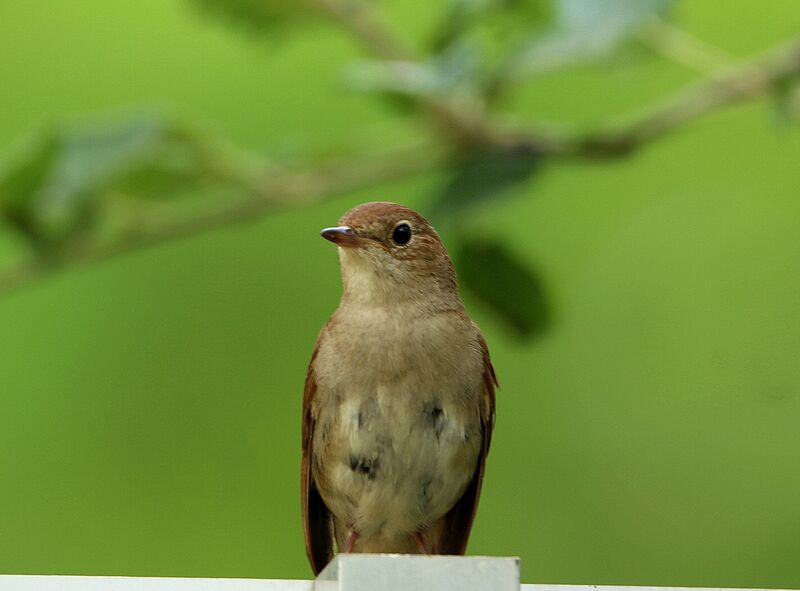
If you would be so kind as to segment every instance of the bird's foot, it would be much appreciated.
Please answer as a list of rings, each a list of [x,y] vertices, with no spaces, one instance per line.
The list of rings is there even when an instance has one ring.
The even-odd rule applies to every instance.
[[[352,553],[359,536],[358,532],[354,528],[350,533],[345,546],[344,553]]]
[[[428,555],[432,554],[421,532],[416,532],[414,535],[414,539],[421,554]]]

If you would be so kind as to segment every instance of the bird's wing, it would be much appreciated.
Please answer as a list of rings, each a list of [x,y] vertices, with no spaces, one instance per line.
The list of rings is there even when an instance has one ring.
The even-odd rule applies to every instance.
[[[314,371],[314,364],[318,350],[318,344],[313,353],[308,367],[303,396],[302,431],[301,494],[301,502],[306,552],[314,574],[318,574],[334,556],[331,515],[314,483],[312,474],[314,418],[312,411],[312,404],[317,387]]]
[[[478,339],[483,355],[483,380],[484,384],[481,411],[482,443],[477,465],[472,479],[464,494],[454,506],[444,517],[442,521],[438,542],[434,545],[436,553],[445,554],[464,555],[476,511],[481,489],[486,459],[490,446],[495,415],[495,387],[499,385],[490,358],[488,348],[483,337],[479,332]]]

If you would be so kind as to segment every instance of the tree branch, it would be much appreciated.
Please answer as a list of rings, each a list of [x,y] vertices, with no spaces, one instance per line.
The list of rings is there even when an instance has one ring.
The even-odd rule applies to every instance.
[[[377,12],[373,3],[363,0],[313,0],[314,4],[322,11],[337,22],[373,56],[384,61],[413,62],[418,60],[416,53],[394,34]],[[468,105],[456,105],[444,98],[416,97],[418,104],[433,123],[446,142],[467,149],[490,146],[498,142],[498,131],[485,118],[484,113],[485,105],[479,102]]]
[[[62,269],[83,266],[178,239],[224,227],[253,221],[283,208],[307,205],[350,191],[406,178],[442,168],[446,162],[446,153],[435,144],[422,144],[373,155],[364,155],[342,159],[321,165],[274,174],[254,187],[249,197],[242,200],[223,201],[201,212],[159,223],[141,216],[110,241],[98,242],[92,239],[77,241],[61,249],[55,257],[31,256],[0,272],[0,295],[23,288]]]
[[[321,11],[334,19],[369,51],[378,58],[389,61],[403,61],[416,59],[413,53],[400,39],[396,37],[386,24],[376,13],[371,5],[361,0],[312,0],[314,5]]]
[[[639,32],[637,37],[645,44],[664,57],[678,64],[691,69],[704,76],[714,78],[723,70],[735,62],[735,58],[721,49],[698,38],[681,28],[659,16],[653,16]]]
[[[695,119],[745,100],[756,98],[774,89],[784,82],[800,76],[800,37],[788,42],[753,60],[745,62],[717,75],[713,80],[701,83],[679,93],[659,106],[621,126],[576,137],[532,137],[543,143],[545,153],[552,155],[591,157],[618,156],[627,154]]]
[[[741,63],[726,70],[720,67],[726,57],[722,52],[661,21],[654,21],[650,30],[653,40],[662,50],[681,54],[676,57],[710,71],[711,79],[683,92],[644,115],[621,127],[575,136],[537,132],[519,133],[515,131],[507,132],[486,117],[484,105],[475,105],[469,110],[459,108],[445,100],[420,98],[420,103],[449,142],[462,149],[473,150],[496,146],[532,148],[543,155],[562,156],[598,157],[623,155],[691,120],[731,104],[760,95],[789,78],[800,75],[800,38],[794,39],[759,58]],[[373,55],[387,61],[414,61],[414,53],[402,43],[376,14],[373,6],[363,0],[314,0],[319,7],[337,21]]]

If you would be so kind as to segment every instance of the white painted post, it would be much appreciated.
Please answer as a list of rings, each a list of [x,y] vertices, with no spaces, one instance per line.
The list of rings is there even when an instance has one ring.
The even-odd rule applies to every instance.
[[[519,558],[444,556],[353,554],[339,554],[320,574],[315,583],[314,591],[398,591],[421,590],[452,591],[520,591]]]

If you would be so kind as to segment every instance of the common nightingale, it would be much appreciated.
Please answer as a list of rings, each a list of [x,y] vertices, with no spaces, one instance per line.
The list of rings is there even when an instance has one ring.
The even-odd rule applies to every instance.
[[[485,339],[466,313],[458,292],[454,267],[436,231],[427,220],[407,207],[387,202],[371,202],[353,208],[340,219],[340,226],[324,229],[320,234],[337,245],[344,290],[339,306],[320,333],[308,368],[303,399],[301,491],[306,551],[315,575],[339,552],[464,554],[477,506],[494,422],[496,381]]]

